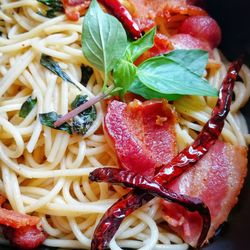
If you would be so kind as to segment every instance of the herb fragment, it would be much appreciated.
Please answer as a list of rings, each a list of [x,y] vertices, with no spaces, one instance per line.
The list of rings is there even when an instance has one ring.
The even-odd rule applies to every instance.
[[[89,62],[94,66],[100,70],[104,72],[104,76],[105,76],[103,89],[105,90],[107,87],[108,77],[108,73],[113,70],[113,69],[119,60],[124,54],[127,46],[127,36],[125,31],[121,23],[114,17],[110,15],[103,12],[96,0],[92,0],[91,4],[86,15],[84,19],[83,25],[82,38],[82,50],[84,55]]]
[[[45,15],[43,13],[39,12],[38,13],[38,14],[46,16],[46,17],[51,18],[55,17],[56,15],[56,13],[61,12],[61,13],[64,12],[63,3],[62,4],[61,0],[36,0],[39,2],[49,7],[48,8],[46,11]]]
[[[80,89],[71,79],[61,68],[58,63],[53,60],[52,57],[48,56],[49,55],[42,54],[40,61],[40,64],[55,74],[61,78],[65,81],[69,82],[75,86],[80,90]]]
[[[65,122],[55,127],[55,123],[63,116],[57,114],[56,112],[51,112],[47,113],[39,114],[39,117],[41,124],[59,130],[65,131],[69,133],[70,134],[76,133],[82,135],[86,134],[86,133],[92,125],[95,120],[97,116],[96,110],[94,106],[92,106],[77,115],[73,118],[72,122]],[[71,104],[71,108],[74,109],[87,102],[87,96],[77,95],[75,99]]]
[[[91,67],[82,65],[81,67],[81,71],[82,75],[80,83],[84,86],[86,87],[89,80],[93,73],[93,69]]]
[[[45,113],[39,114],[39,119],[42,125],[44,125],[58,130],[65,131],[70,134],[74,133],[72,131],[71,125],[67,123],[63,123],[63,124],[57,127],[54,126],[54,123],[62,116],[60,115],[59,115],[55,112],[48,112],[50,113]]]
[[[23,118],[26,118],[28,114],[29,114],[36,104],[37,102],[37,98],[32,99],[31,95],[27,100],[23,103],[19,112],[19,116]]]
[[[73,118],[72,127],[73,131],[79,134],[84,135],[92,125],[97,116],[96,109],[94,106],[92,106],[77,115]],[[74,109],[87,102],[87,97],[89,96],[83,95],[85,96],[79,95],[77,95],[75,99],[71,104],[71,108]]]

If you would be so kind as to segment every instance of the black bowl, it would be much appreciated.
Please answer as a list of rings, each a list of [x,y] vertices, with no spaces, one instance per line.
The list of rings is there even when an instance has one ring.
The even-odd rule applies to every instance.
[[[250,30],[248,26],[250,23],[250,13],[249,15],[250,4],[250,0],[207,0],[206,5],[207,9],[211,16],[217,20],[222,29],[223,39],[220,48],[229,60],[233,60],[243,53],[245,62],[250,68]],[[218,233],[211,242],[211,243],[203,248],[205,250],[249,250],[250,248],[249,244],[250,230],[250,173],[249,173],[245,182],[244,188],[243,188],[239,197],[239,202],[230,215],[227,222],[224,223]],[[247,123],[250,130],[250,102],[243,110],[243,113],[247,119]],[[15,249],[4,246],[0,246],[0,250],[12,250]],[[55,249],[43,246],[38,248],[41,250],[50,250]]]

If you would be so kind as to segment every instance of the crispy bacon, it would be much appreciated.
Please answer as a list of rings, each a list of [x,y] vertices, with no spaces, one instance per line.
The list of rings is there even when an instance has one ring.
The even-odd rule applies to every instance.
[[[4,208],[0,208],[0,224],[2,225],[9,226],[13,228],[19,228],[25,226],[33,226],[39,223],[40,219],[37,217],[23,214],[16,212],[12,210],[8,210]]]
[[[227,218],[232,208],[237,202],[237,197],[242,187],[247,171],[247,148],[239,146],[234,146],[228,143],[218,141],[203,158],[199,161],[195,167],[189,170],[168,186],[172,190],[177,193],[188,195],[193,197],[200,198],[209,208],[211,215],[211,226],[207,238],[207,240],[213,236],[216,230]],[[173,203],[163,201],[163,209],[164,217],[172,229],[180,235],[184,240],[186,242],[193,246],[196,245],[202,225],[202,221],[200,217],[197,213],[192,213]]]
[[[156,169],[164,162],[168,162],[176,153],[175,125],[176,121],[175,115],[169,104],[165,101],[161,100],[152,100],[142,103],[136,100],[128,105],[124,103],[116,101],[112,101],[109,106],[104,122],[104,129],[116,151],[117,157],[120,165],[124,168],[149,177],[153,177]]]
[[[179,33],[183,33],[192,35],[192,36],[205,41],[209,43],[212,49],[218,46],[221,40],[221,31],[219,26],[216,21],[212,18],[208,16],[191,16],[193,17],[188,17],[181,25],[179,29]]]
[[[62,0],[63,5],[65,12],[66,15],[69,20],[73,21],[77,21],[80,17],[82,15],[85,13],[91,2],[91,0]]]
[[[46,239],[47,235],[42,229],[37,228],[37,224],[40,222],[40,218],[24,214],[3,208],[0,207],[0,225],[3,227],[3,234],[5,238],[9,240],[11,245],[18,248],[23,249],[34,249],[38,247]],[[6,198],[0,195],[0,206],[6,201]]]
[[[4,227],[3,231],[4,237],[10,241],[11,246],[16,247],[22,249],[34,249],[41,245],[43,243],[47,236],[47,234],[45,233],[40,229],[35,226],[26,226],[16,229],[9,227]]]
[[[171,42],[173,47],[176,49],[200,49],[208,51],[210,57],[213,57],[213,52],[210,46],[207,42],[203,41],[188,34],[175,34],[177,35],[173,35],[170,39]]]

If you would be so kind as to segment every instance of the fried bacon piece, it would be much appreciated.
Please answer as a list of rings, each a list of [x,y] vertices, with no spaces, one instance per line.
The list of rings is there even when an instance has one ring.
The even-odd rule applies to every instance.
[[[173,35],[170,39],[171,43],[175,50],[176,49],[200,49],[208,51],[210,57],[213,57],[213,52],[209,44],[205,41],[203,41],[188,34],[175,34],[177,35]]]
[[[192,35],[192,36],[204,41],[208,42],[211,48],[216,48],[219,44],[221,40],[221,31],[219,26],[216,21],[212,18],[208,16],[191,16],[193,17],[189,17],[183,21],[179,28],[178,32],[181,33]]]
[[[23,249],[34,249],[41,245],[43,243],[47,236],[47,234],[45,233],[40,229],[35,226],[26,226],[16,229],[9,227],[4,227],[3,232],[5,238],[9,240],[11,245],[18,248]]]
[[[40,221],[40,218],[24,214],[3,208],[0,207],[0,225],[2,224],[4,237],[9,240],[11,245],[23,249],[32,249],[36,248],[43,243],[47,236],[47,235],[42,229],[37,227],[37,225]],[[6,201],[6,198],[0,195],[0,206]]]
[[[77,21],[80,17],[81,16],[85,13],[91,2],[91,0],[62,0],[63,5],[65,12],[66,15],[69,20],[73,21]]]
[[[18,228],[26,226],[33,226],[38,224],[40,220],[38,217],[27,215],[16,212],[12,210],[8,210],[4,208],[0,208],[0,225],[3,225],[8,226],[14,228]]]
[[[226,220],[231,210],[237,202],[237,198],[243,185],[247,170],[247,148],[240,146],[235,146],[218,140],[217,142],[209,151],[202,160],[200,160],[194,168],[192,168],[182,175],[167,187],[174,191],[174,192],[194,197],[199,198],[208,206],[211,214],[211,226],[207,236],[207,239],[211,238],[214,234],[216,229]],[[197,213],[191,213],[175,203],[163,201],[163,209],[164,217],[172,229],[180,235],[184,240],[186,242],[193,246],[197,244],[198,237],[202,227],[202,221],[200,217]]]
[[[174,112],[166,101],[162,100],[151,100],[143,103],[139,101],[135,101],[127,105],[124,103],[116,101],[112,101],[109,106],[107,114],[104,121],[104,127],[107,137],[116,151],[119,164],[126,169],[149,177],[153,177],[156,169],[160,166],[162,162],[168,162],[176,153],[176,139],[175,128],[176,118]],[[159,124],[160,117],[162,122]]]

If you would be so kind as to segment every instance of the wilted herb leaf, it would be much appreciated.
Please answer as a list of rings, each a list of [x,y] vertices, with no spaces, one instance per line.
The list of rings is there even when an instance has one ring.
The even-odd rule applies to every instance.
[[[72,130],[71,125],[65,122],[65,123],[58,127],[55,127],[54,125],[55,121],[56,121],[62,116],[60,115],[59,115],[55,112],[48,112],[50,113],[45,113],[39,114],[39,119],[42,125],[43,125],[59,130],[65,131],[69,133],[70,134],[72,134]]]
[[[46,12],[45,16],[49,18],[52,18],[56,16],[56,13],[60,12],[64,12],[63,3],[62,4],[61,0],[36,0],[39,2],[49,7]],[[39,12],[39,14],[43,15],[43,13]]]
[[[91,67],[82,65],[81,68],[82,75],[80,83],[84,86],[86,87],[89,80],[93,73],[93,69]]]
[[[95,107],[93,106],[91,106],[91,107],[78,114],[78,115],[73,118],[72,127],[73,131],[79,134],[84,135],[92,125],[97,116]],[[75,99],[71,104],[71,108],[74,109],[86,102],[87,102],[87,96],[77,95]]]
[[[37,98],[32,99],[31,95],[27,100],[23,103],[19,112],[19,116],[23,118],[27,118],[26,117],[31,111],[36,104],[37,102]]]
[[[74,85],[79,89],[78,87],[70,78],[61,68],[58,63],[53,60],[52,57],[48,56],[49,55],[42,54],[40,61],[40,64],[52,72],[60,77],[65,81],[72,83]]]

